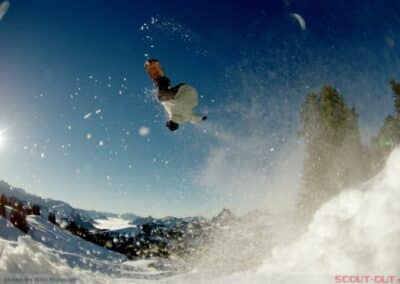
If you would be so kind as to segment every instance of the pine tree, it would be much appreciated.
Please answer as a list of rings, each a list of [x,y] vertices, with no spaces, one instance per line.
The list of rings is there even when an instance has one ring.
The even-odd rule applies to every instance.
[[[384,123],[379,132],[378,135],[372,138],[371,145],[369,153],[370,159],[370,169],[371,175],[376,174],[383,166],[388,156],[394,148],[400,144],[400,83],[392,79],[390,82],[393,93],[394,102],[394,106],[396,111],[396,116],[388,115],[385,119]]]
[[[41,207],[39,205],[35,204],[32,206],[32,213],[35,215],[40,215]]]
[[[6,217],[6,208],[4,204],[2,203],[0,203],[0,216],[5,217]]]
[[[8,201],[6,196],[3,194],[1,194],[0,199],[0,204],[2,204],[7,205]]]
[[[391,80],[390,83],[392,88],[394,100],[394,104],[397,115],[397,119],[400,119],[400,83],[394,80]]]
[[[318,94],[314,93],[309,93],[305,98],[300,115],[303,127],[300,133],[305,141],[305,157],[303,166],[302,185],[300,189],[298,204],[299,214],[307,219],[323,202],[335,194],[342,188],[359,181],[363,177],[362,147],[358,124],[358,116],[354,108],[349,108],[346,104],[343,97],[339,94],[337,90],[330,86],[324,86]]]
[[[56,225],[58,225],[56,221],[56,216],[55,214],[50,212],[48,215],[48,220],[52,223]]]
[[[15,209],[14,208],[11,212],[10,221],[12,224],[24,232],[27,233],[29,229],[28,224],[26,218],[26,216],[23,211],[19,211]]]

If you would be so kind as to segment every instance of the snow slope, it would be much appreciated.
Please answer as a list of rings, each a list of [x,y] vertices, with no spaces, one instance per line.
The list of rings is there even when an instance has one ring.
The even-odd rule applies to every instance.
[[[53,276],[78,279],[82,283],[108,283],[113,279],[130,279],[157,278],[170,274],[167,269],[163,269],[164,261],[159,259],[134,262],[129,260],[123,255],[109,250],[86,241],[56,226],[40,216],[27,216],[30,229],[27,235],[23,234],[4,218],[0,218],[0,283],[3,283],[6,275],[23,274],[40,274],[47,278]],[[154,268],[156,265],[159,269]]]
[[[7,219],[0,216],[0,238],[6,239],[8,240],[12,240],[16,241],[20,235],[21,236],[25,234],[20,230],[18,229],[8,220]]]
[[[127,260],[125,256],[84,240],[84,239],[77,237],[53,224],[40,216],[28,216],[27,219],[30,227],[29,234],[33,240],[43,243],[48,248],[54,251],[54,253],[58,255],[67,262],[68,265],[72,267],[79,267],[85,269],[105,271],[115,263],[119,264],[120,263]]]

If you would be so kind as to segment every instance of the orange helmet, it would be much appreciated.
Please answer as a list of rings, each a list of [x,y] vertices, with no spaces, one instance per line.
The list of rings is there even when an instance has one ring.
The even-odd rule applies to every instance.
[[[147,72],[153,80],[156,80],[161,77],[165,76],[165,74],[163,70],[159,61],[155,59],[150,59],[145,62],[144,67]]]

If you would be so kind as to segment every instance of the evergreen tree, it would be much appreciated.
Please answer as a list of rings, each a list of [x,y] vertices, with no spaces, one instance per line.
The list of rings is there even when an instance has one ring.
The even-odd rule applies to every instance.
[[[376,174],[383,166],[388,156],[394,148],[400,144],[400,83],[394,80],[390,81],[390,83],[392,88],[394,100],[394,105],[396,112],[396,116],[388,115],[385,119],[384,123],[379,132],[378,135],[372,138],[369,156],[370,156],[370,160],[371,170],[370,168],[371,175]]]
[[[41,207],[39,205],[35,204],[32,206],[32,213],[35,215],[40,215],[40,213]]]
[[[50,212],[48,215],[48,220],[52,223],[56,225],[58,225],[56,221],[56,215],[54,213]]]
[[[29,229],[28,224],[26,218],[26,216],[23,211],[19,211],[15,209],[14,208],[11,212],[10,221],[12,224],[24,232],[27,233]]]
[[[354,108],[349,108],[346,104],[343,97],[332,86],[324,86],[318,94],[314,93],[309,93],[306,97],[301,110],[300,116],[303,127],[300,133],[305,141],[305,157],[303,166],[302,185],[300,189],[298,204],[299,214],[306,218],[311,214],[325,201],[335,194],[342,188],[352,184],[361,180],[363,176],[362,145],[358,125],[358,116]]]
[[[7,205],[7,201],[8,203],[7,197],[3,194],[1,194],[0,199],[0,204],[2,204]]]
[[[6,217],[6,209],[4,204],[2,203],[0,203],[0,216],[5,217]]]
[[[392,88],[394,100],[394,104],[397,115],[397,119],[400,119],[400,83],[394,80],[391,80],[390,83]]]

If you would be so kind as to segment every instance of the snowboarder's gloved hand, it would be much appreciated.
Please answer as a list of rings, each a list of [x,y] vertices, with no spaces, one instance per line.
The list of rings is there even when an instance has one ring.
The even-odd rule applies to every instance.
[[[152,80],[156,81],[160,78],[165,76],[165,74],[158,60],[156,59],[150,59],[145,62],[144,67],[149,75],[152,79]]]
[[[175,131],[179,128],[179,124],[178,124],[171,120],[169,120],[168,122],[167,120],[166,127],[171,131]]]

